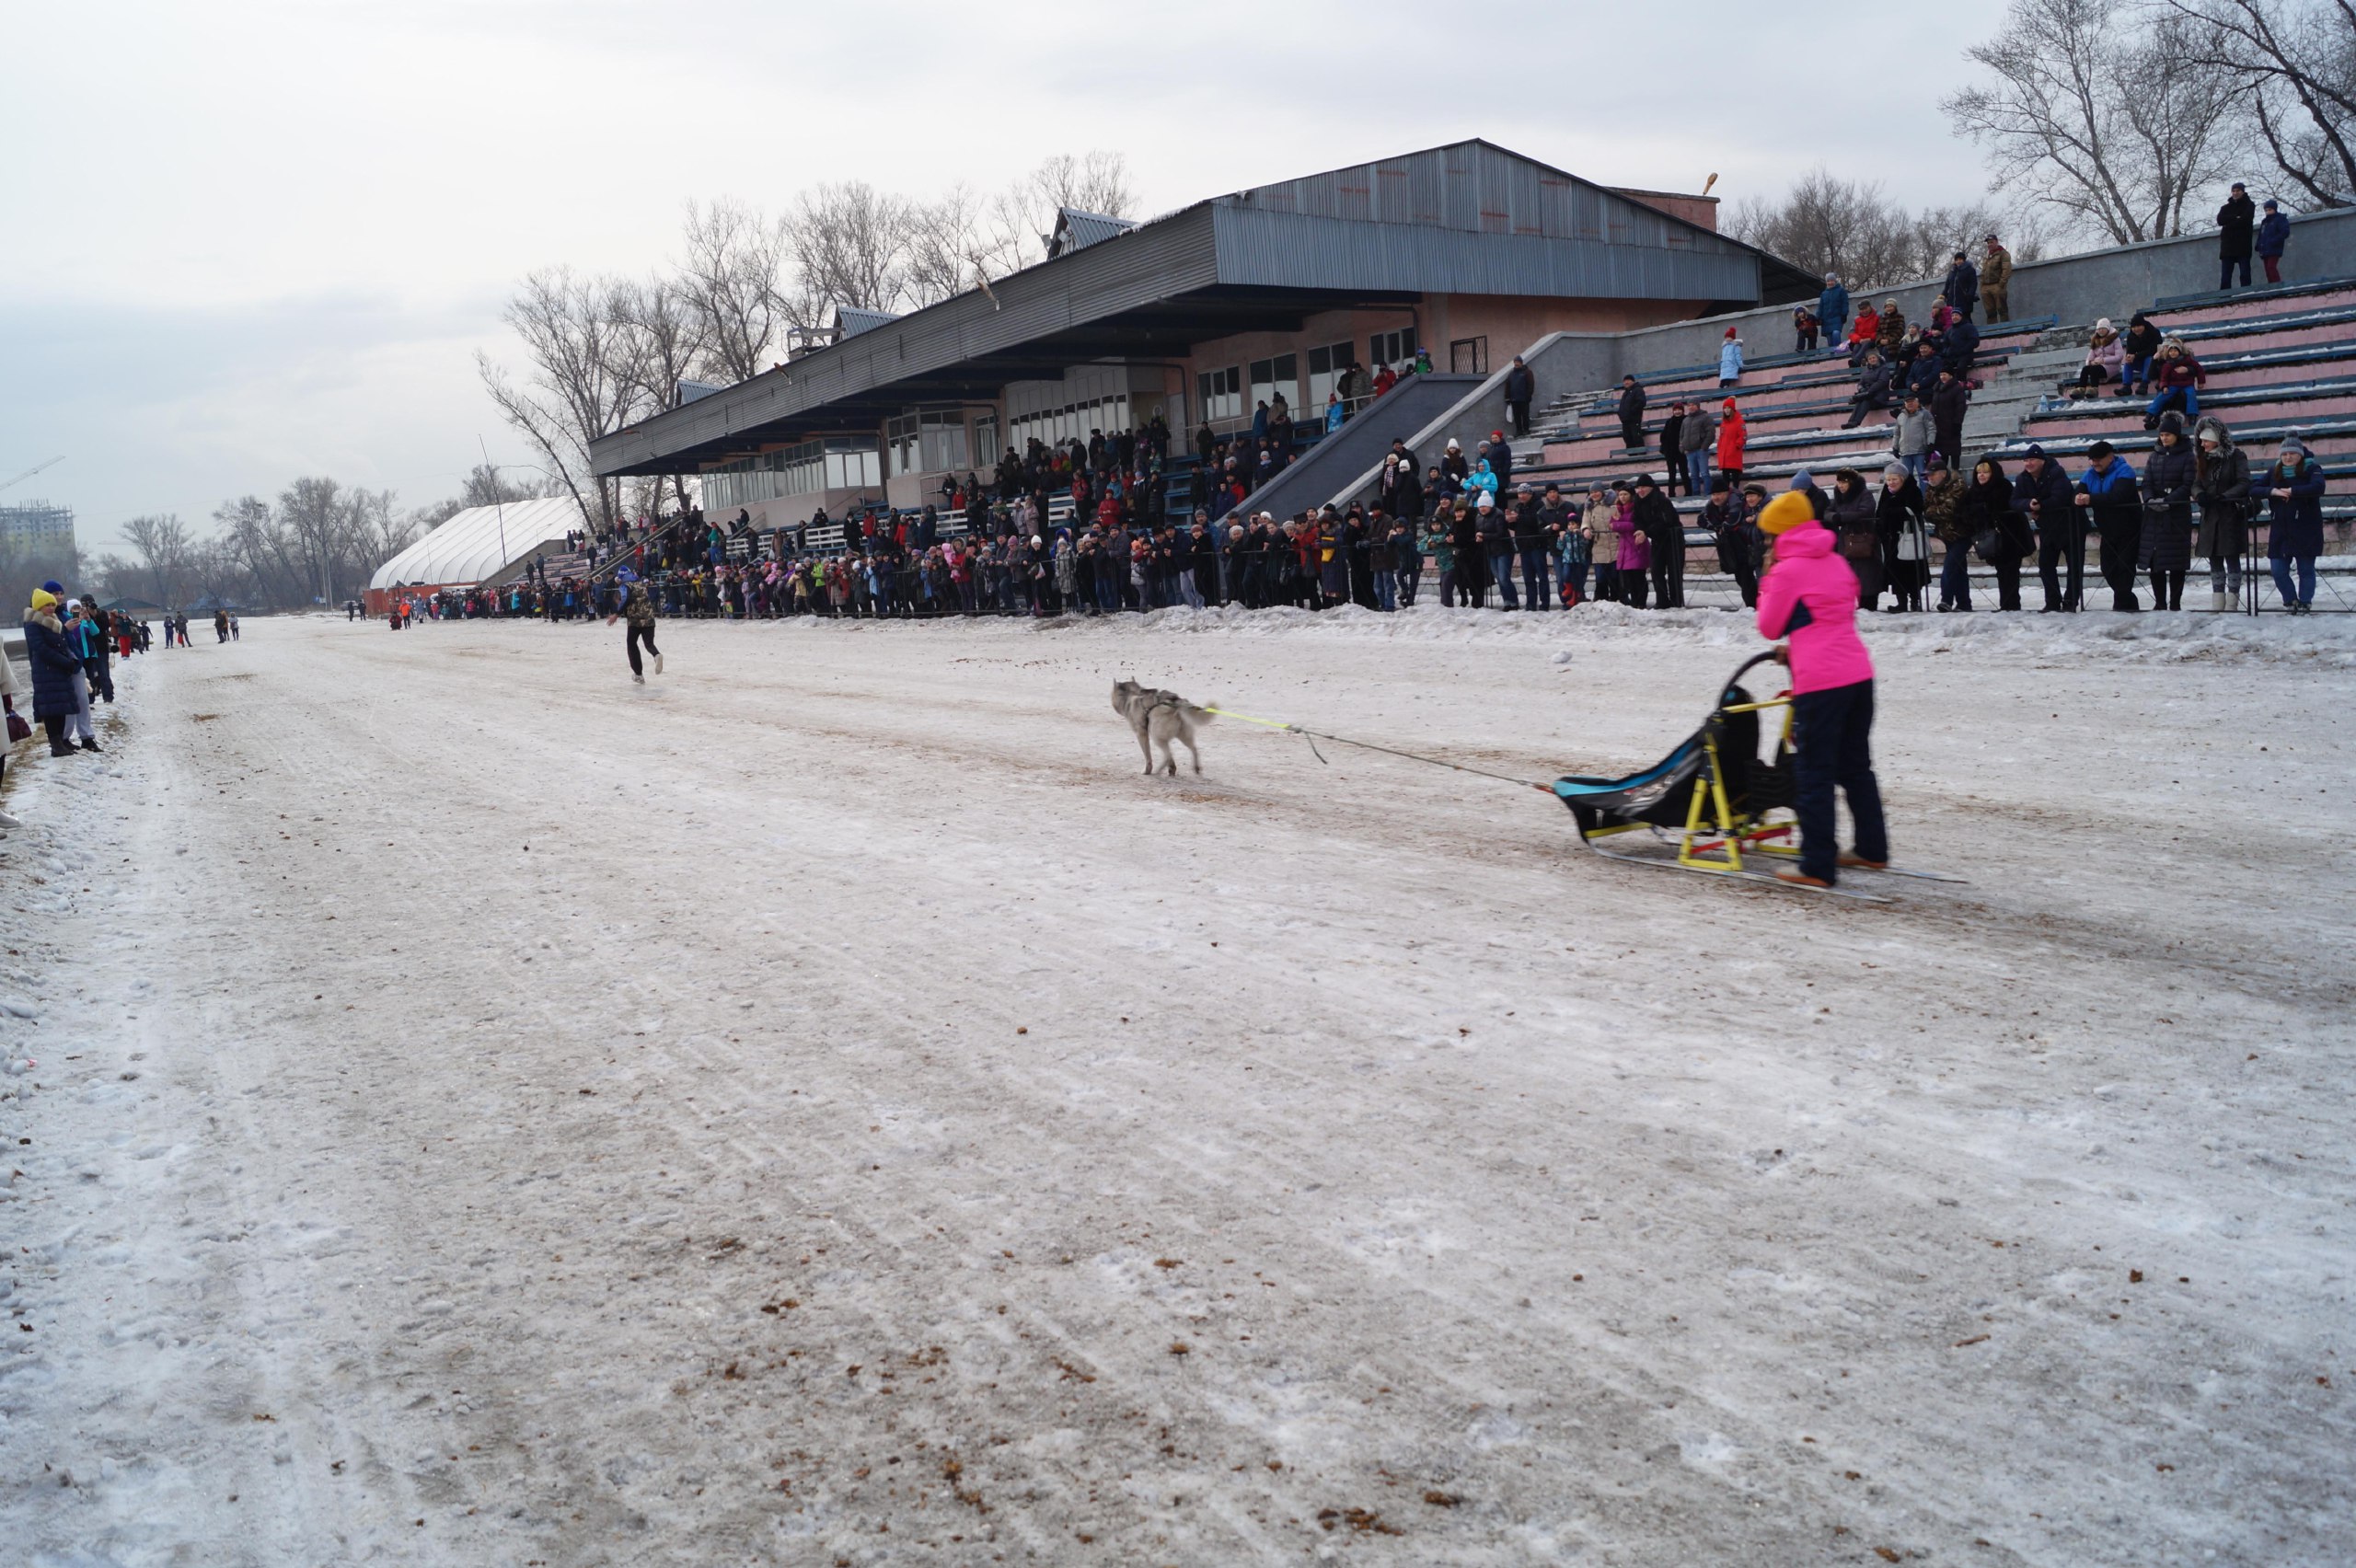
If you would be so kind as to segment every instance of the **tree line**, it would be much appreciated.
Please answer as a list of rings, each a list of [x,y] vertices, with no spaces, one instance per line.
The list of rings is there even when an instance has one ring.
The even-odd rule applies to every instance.
[[[622,485],[592,478],[587,448],[598,437],[674,406],[682,382],[739,383],[780,363],[794,348],[818,341],[838,306],[898,313],[934,304],[1042,259],[1060,207],[1126,218],[1136,203],[1123,156],[1104,151],[1052,156],[1000,190],[983,194],[960,184],[928,201],[849,180],[814,185],[774,215],[729,199],[687,208],[678,262],[641,278],[581,273],[559,265],[528,274],[501,314],[521,345],[521,363],[511,365],[478,351],[478,372],[496,409],[543,460],[552,492],[571,495],[589,527],[601,530],[653,502],[650,485],[627,494]]]
[[[176,609],[205,598],[262,610],[339,604],[361,592],[378,566],[461,509],[559,494],[547,484],[479,465],[456,496],[406,513],[397,507],[394,491],[347,486],[329,477],[298,477],[271,502],[250,494],[225,502],[213,512],[210,530],[200,531],[174,513],[134,516],[120,527],[130,554],[108,552],[85,564],[77,557],[40,562],[0,558],[0,589],[13,589],[16,576],[30,573],[26,591],[51,574],[107,602],[123,598]]]

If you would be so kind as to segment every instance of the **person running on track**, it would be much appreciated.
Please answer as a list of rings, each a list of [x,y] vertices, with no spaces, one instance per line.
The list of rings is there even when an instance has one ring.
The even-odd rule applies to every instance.
[[[655,674],[664,673],[664,658],[656,645],[654,636],[656,619],[653,603],[643,582],[634,582],[629,585],[625,602],[618,616],[608,616],[608,627],[619,617],[626,617],[628,623],[626,648],[634,683],[645,684],[639,647],[642,640],[647,652],[653,655]]]

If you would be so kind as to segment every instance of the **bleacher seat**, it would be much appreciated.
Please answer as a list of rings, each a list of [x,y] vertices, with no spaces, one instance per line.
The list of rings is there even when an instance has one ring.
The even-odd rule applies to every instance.
[[[2341,277],[2225,294],[2205,294],[2159,301],[2147,313],[2161,332],[2183,340],[2209,374],[2199,397],[2200,410],[2223,420],[2257,464],[2269,459],[2281,438],[2295,434],[2309,447],[2336,488],[2356,477],[2356,278]],[[2012,463],[2033,443],[2076,471],[2093,442],[2106,439],[2131,462],[2140,464],[2155,441],[2144,429],[2147,397],[2073,398],[2057,393],[2038,406],[2019,435],[1991,454]],[[2342,544],[2356,513],[2356,500],[2327,493],[2326,516]]]

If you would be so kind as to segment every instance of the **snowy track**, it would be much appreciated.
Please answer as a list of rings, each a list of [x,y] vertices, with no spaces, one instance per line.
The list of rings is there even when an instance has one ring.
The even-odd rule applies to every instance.
[[[1651,874],[1588,855],[1559,806],[1530,792],[1223,722],[1205,733],[1206,777],[1149,780],[1105,692],[1115,676],[1530,778],[1649,763],[1691,727],[1748,643],[1732,616],[1638,620],[1610,611],[1551,617],[1159,618],[1152,628],[664,626],[670,674],[630,688],[615,628],[249,622],[254,640],[132,661],[101,758],[17,755],[0,974],[0,1046],[39,1066],[1,1079],[0,1290],[0,1537],[38,1564],[860,1562],[2329,1563],[2356,1529],[2349,1093],[2356,872],[2343,846],[2356,748],[2344,722],[2356,635],[2334,623],[1924,622],[1885,632],[1879,753],[1900,859],[1969,874],[1973,886],[1877,883],[1887,909]]]

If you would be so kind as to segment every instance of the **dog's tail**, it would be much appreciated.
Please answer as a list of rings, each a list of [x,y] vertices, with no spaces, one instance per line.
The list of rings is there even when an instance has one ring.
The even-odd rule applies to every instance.
[[[1207,723],[1218,717],[1217,711],[1213,709],[1196,705],[1192,703],[1180,703],[1190,721],[1197,723]]]

